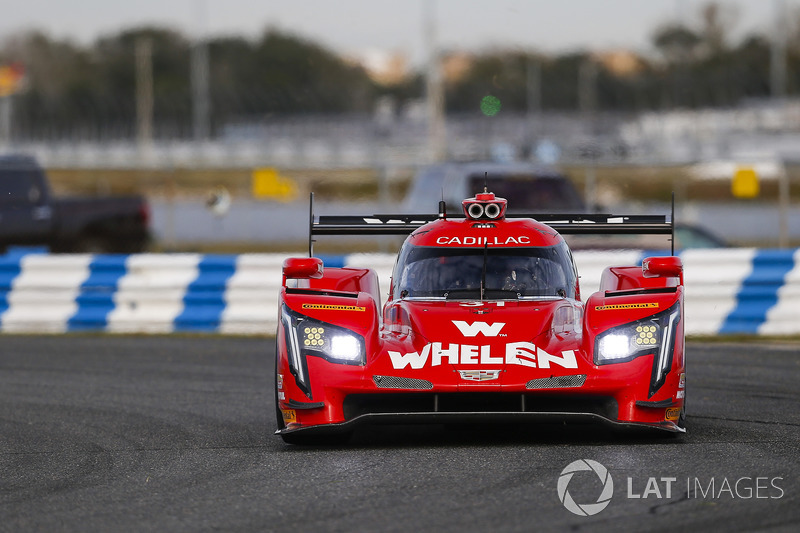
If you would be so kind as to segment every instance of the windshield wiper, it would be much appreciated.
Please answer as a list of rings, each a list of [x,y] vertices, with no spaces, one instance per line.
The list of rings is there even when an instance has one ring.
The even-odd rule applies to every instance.
[[[444,299],[461,299],[467,297],[481,296],[481,289],[475,288],[465,288],[461,289],[449,289],[443,292]]]
[[[483,290],[476,288],[468,288],[466,289],[449,289],[443,293],[444,298],[448,300],[469,298],[471,295],[480,296],[482,300],[487,296],[491,299],[519,299],[521,295],[517,292],[512,290],[496,289],[487,289]]]

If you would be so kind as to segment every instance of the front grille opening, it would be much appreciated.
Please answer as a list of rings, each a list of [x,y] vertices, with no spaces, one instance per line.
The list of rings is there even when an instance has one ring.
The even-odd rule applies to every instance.
[[[451,393],[449,394],[439,394],[439,403],[438,401],[439,412],[511,412],[522,411],[522,400],[521,395],[516,394],[508,395],[501,395],[489,393]]]
[[[349,420],[365,414],[390,413],[464,413],[468,412],[489,413],[537,412],[592,413],[614,420],[618,418],[618,406],[613,397],[491,393],[369,393],[365,394],[351,394],[346,397],[343,404],[345,419]]]
[[[434,394],[428,393],[410,393],[396,394],[388,393],[386,394],[353,394],[346,397],[343,404],[345,420],[350,420],[364,414],[379,413],[419,413],[434,412],[435,402]]]

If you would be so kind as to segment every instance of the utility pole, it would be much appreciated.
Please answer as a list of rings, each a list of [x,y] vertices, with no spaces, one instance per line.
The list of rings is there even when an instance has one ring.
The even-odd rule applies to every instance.
[[[7,94],[0,97],[0,148],[9,147],[11,144],[12,118],[13,114],[12,101],[12,94]]]
[[[785,161],[781,161],[781,168],[778,177],[778,203],[779,225],[779,239],[778,246],[781,248],[789,248],[789,222],[790,200],[790,188],[788,172],[787,173]]]
[[[141,159],[149,158],[152,147],[153,136],[152,132],[153,114],[153,87],[152,64],[152,39],[147,36],[139,36],[135,44],[136,68],[136,100],[137,122],[137,140]]]
[[[541,116],[541,62],[532,56],[529,56],[527,61],[526,78],[526,85],[527,89],[526,94],[527,113],[526,130],[526,149],[533,153],[534,134],[539,132]]]
[[[193,136],[196,143],[208,140],[210,136],[210,114],[211,108],[210,101],[208,45],[205,36],[206,4],[205,0],[197,0],[197,10],[198,24],[197,35],[192,48],[191,61],[191,75],[193,118]]]
[[[771,43],[770,80],[772,98],[781,109],[786,105],[787,49],[786,5],[784,0],[773,0],[775,26]],[[784,161],[778,180],[779,248],[786,248],[789,244],[788,214],[790,206],[789,183],[789,178]],[[783,127],[789,127],[786,123]]]
[[[24,68],[19,64],[13,64],[11,65],[0,65],[0,148],[10,146],[12,141],[13,99],[14,95],[20,90],[24,79]]]
[[[594,212],[596,204],[596,166],[597,160],[600,155],[597,140],[596,110],[597,106],[597,87],[598,65],[593,58],[587,57],[579,67],[578,78],[578,85],[579,107],[584,123],[588,125],[589,131],[589,144],[584,155],[589,161],[585,169],[584,200],[590,212]]]
[[[773,0],[775,25],[771,45],[770,78],[771,94],[774,99],[784,100],[786,94],[786,79],[787,75],[786,66],[786,8],[784,0]]]
[[[444,91],[438,47],[436,40],[436,4],[435,0],[424,1],[425,11],[425,39],[428,56],[428,61],[426,77],[426,96],[428,123],[428,134],[430,150],[430,156],[433,163],[445,160],[447,150],[444,105]]]
[[[588,56],[580,65],[578,74],[579,80],[579,107],[584,118],[590,126],[593,134],[595,127],[594,122],[597,105],[597,86],[598,66],[595,60]]]

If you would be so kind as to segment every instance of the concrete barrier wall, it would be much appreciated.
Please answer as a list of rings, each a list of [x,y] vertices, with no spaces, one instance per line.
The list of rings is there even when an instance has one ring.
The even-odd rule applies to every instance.
[[[11,254],[0,257],[0,331],[47,333],[86,331],[159,333],[184,332],[215,332],[229,334],[272,334],[277,328],[277,294],[281,279],[281,265],[287,254],[202,255],[198,254],[80,255]],[[800,333],[800,250],[721,249],[717,250],[689,250],[681,254],[685,266],[687,334],[739,334],[788,335]],[[575,252],[584,300],[597,289],[603,268],[613,265],[640,264],[646,251]],[[387,295],[394,255],[379,254],[354,254],[342,256],[322,256],[327,266],[371,267],[378,272],[383,296]]]

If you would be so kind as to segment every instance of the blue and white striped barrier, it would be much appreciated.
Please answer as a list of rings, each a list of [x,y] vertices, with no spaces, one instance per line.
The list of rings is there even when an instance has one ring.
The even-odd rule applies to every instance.
[[[277,294],[281,279],[281,264],[288,254],[202,255],[198,254],[82,255],[33,254],[0,255],[0,332],[48,332],[93,331],[163,333],[180,332],[211,332],[241,334],[271,334],[277,327]],[[786,335],[800,333],[800,250],[721,249],[717,250],[688,250],[681,254],[685,267],[687,335],[732,334]],[[649,252],[627,250],[574,253],[581,277],[582,294],[585,299],[598,287],[602,270],[607,266],[639,263]],[[326,265],[368,267],[377,270],[385,297],[395,256],[386,254],[354,254],[322,257]]]

